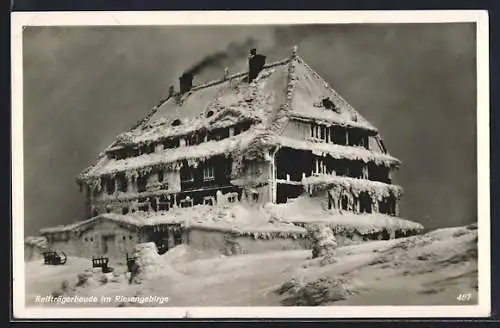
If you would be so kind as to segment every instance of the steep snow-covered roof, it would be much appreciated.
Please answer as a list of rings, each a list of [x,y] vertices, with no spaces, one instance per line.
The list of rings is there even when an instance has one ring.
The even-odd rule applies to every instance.
[[[295,79],[290,115],[298,117],[317,119],[344,126],[356,127],[375,132],[378,130],[374,127],[363,117],[343,98],[315,71],[309,66],[305,62],[301,57],[297,56],[293,72]],[[324,108],[321,103],[323,99],[329,99],[338,110]]]
[[[326,124],[338,125],[363,129],[376,134],[377,130],[324,81],[319,75],[295,54],[284,60],[266,65],[257,78],[251,83],[246,82],[247,72],[237,73],[225,79],[213,81],[194,87],[188,92],[179,97],[173,96],[162,102],[151,111],[136,127],[119,135],[113,144],[105,152],[129,145],[150,143],[165,138],[185,135],[198,130],[211,130],[245,121],[253,123],[247,135],[214,142],[207,142],[184,149],[168,149],[161,152],[120,160],[108,159],[105,153],[101,153],[95,163],[81,173],[78,179],[83,180],[95,176],[162,163],[167,163],[188,158],[206,157],[233,151],[236,147],[255,146],[251,139],[259,141],[261,135],[279,135],[282,124],[291,118],[313,120]],[[398,165],[399,161],[393,157],[385,154],[377,154],[371,151],[336,145],[322,145],[300,140],[285,139],[278,137],[275,144],[296,148],[324,152],[334,156],[371,161],[381,162],[387,165]],[[325,98],[333,104],[334,109],[321,107]],[[248,143],[238,142],[244,138]],[[174,121],[181,124],[172,125]]]
[[[287,84],[287,64],[289,60],[268,64],[260,74],[258,78],[251,83],[246,82],[247,73],[239,73],[222,80],[213,81],[193,88],[178,99],[173,96],[158,107],[151,117],[136,128],[121,134],[118,138],[118,145],[125,143],[135,144],[153,141],[159,138],[184,135],[202,129],[213,129],[230,125],[245,120],[260,122],[266,119],[269,113],[267,104],[276,107],[283,103]],[[170,125],[176,120],[180,120],[180,125],[174,126]]]
[[[173,163],[178,161],[198,158],[201,159],[208,158],[216,155],[229,154],[237,149],[246,147],[251,142],[253,135],[251,131],[246,131],[238,135],[217,141],[210,141],[196,145],[190,146],[189,151],[182,147],[178,148],[168,149],[148,154],[143,154],[139,156],[122,159],[119,160],[105,157],[95,166],[86,173],[89,176],[98,176],[112,174],[123,171],[133,170],[145,167],[149,167],[164,163]]]

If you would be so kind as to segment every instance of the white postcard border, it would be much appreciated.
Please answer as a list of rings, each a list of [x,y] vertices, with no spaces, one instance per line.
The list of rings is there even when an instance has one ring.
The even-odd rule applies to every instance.
[[[477,10],[454,10],[421,11],[228,11],[150,12],[16,12],[11,14],[12,112],[12,178],[13,304],[13,313],[16,318],[47,319],[60,318],[183,318],[188,312],[191,318],[372,318],[441,317],[483,317],[489,315],[491,310],[490,257],[490,211],[489,122],[489,49],[488,12]],[[477,22],[477,81],[478,85],[477,132],[478,214],[478,275],[479,283],[478,305],[464,306],[341,306],[319,307],[174,307],[152,308],[63,308],[25,307],[24,259],[24,222],[23,137],[23,90],[22,31],[24,26],[75,26],[108,25],[112,26],[191,25],[262,25],[382,23],[449,23],[454,22]]]

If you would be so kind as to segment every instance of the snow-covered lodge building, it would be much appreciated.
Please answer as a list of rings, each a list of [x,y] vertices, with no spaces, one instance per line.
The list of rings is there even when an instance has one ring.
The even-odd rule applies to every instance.
[[[284,204],[302,195],[313,198],[333,215],[397,217],[401,187],[392,184],[391,174],[400,164],[399,160],[389,155],[376,129],[297,55],[296,47],[289,57],[279,62],[265,63],[266,58],[252,50],[248,62],[248,71],[232,74],[226,69],[222,79],[194,86],[192,74],[186,73],[180,79],[179,92],[171,86],[168,97],[155,106],[135,127],[119,135],[113,143],[101,153],[95,162],[78,176],[77,180],[85,194],[88,219],[68,226],[43,229],[42,234],[59,247],[69,240],[76,240],[72,247],[86,256],[111,253],[125,254],[139,241],[155,241],[159,246],[166,247],[191,240],[183,231],[183,213],[205,213],[206,208],[233,203],[262,207],[266,204]]]

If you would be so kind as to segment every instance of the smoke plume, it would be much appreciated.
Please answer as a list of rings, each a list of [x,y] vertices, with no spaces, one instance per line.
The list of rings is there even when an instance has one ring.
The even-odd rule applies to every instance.
[[[243,42],[232,42],[227,45],[226,49],[214,53],[206,56],[201,60],[192,66],[185,72],[192,75],[196,75],[201,73],[205,69],[211,67],[218,67],[229,66],[235,61],[239,59],[247,53],[251,47],[255,47],[256,40],[250,37]]]

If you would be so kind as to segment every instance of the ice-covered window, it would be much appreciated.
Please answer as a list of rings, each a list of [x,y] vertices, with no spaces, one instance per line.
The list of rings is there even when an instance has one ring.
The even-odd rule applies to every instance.
[[[159,204],[158,209],[159,207],[159,211],[168,211],[170,208],[170,202],[166,201],[160,201]]]
[[[186,198],[180,201],[180,205],[182,209],[183,208],[192,207],[193,205],[193,201],[188,195]]]
[[[126,192],[127,191],[127,187],[128,183],[127,179],[124,173],[120,173],[115,177],[117,178],[118,190],[122,192]]]
[[[231,203],[235,203],[238,199],[238,194],[236,193],[230,193],[226,196],[227,201]]]
[[[207,165],[209,166],[204,167],[203,172],[203,176],[204,180],[211,180],[215,179],[215,175],[214,168],[212,165]]]
[[[142,192],[146,191],[147,184],[148,180],[148,177],[145,173],[144,175],[140,175],[137,179],[137,188],[138,192]]]
[[[191,168],[187,167],[182,169],[181,170],[181,182],[190,182],[194,181],[194,172]]]
[[[349,203],[349,199],[348,199],[347,195],[343,195],[341,198],[341,208],[344,210],[348,210]]]
[[[180,138],[178,137],[174,138],[169,138],[165,139],[162,143],[163,143],[164,149],[169,149],[176,148],[180,146]]]
[[[174,244],[177,245],[182,244],[183,239],[182,236],[182,232],[180,231],[175,231],[173,235],[174,237]]]
[[[365,192],[361,192],[363,193],[360,193],[359,197],[360,213],[372,213],[372,200],[369,194]]]
[[[215,205],[215,198],[212,196],[205,196],[203,199],[203,204],[206,205],[211,206]]]
[[[109,194],[113,194],[115,191],[115,183],[114,179],[113,179],[109,177],[107,177],[102,179],[105,179],[106,192]]]

